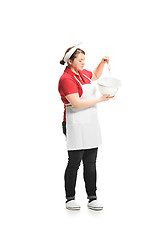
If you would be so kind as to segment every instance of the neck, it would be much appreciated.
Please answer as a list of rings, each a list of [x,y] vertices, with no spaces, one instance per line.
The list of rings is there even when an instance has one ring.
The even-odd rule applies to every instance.
[[[80,75],[79,74],[79,71],[78,70],[71,67],[70,66],[70,70],[76,74]]]

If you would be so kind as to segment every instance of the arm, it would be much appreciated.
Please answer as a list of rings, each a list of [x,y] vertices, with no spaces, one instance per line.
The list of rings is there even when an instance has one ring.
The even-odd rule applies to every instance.
[[[90,107],[100,102],[104,101],[108,101],[110,98],[109,99],[109,94],[102,96],[98,97],[100,98],[90,99],[80,99],[79,94],[77,93],[72,93],[74,94],[70,94],[64,97],[66,97],[66,98],[71,104],[75,109],[81,109],[85,108]]]
[[[102,74],[104,66],[105,66],[106,62],[109,62],[109,57],[103,57],[101,61],[98,65],[94,70],[93,72],[94,74],[92,78],[93,81],[97,80]]]

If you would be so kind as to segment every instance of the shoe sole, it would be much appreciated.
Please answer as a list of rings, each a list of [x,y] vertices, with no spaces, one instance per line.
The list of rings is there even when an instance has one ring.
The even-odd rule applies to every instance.
[[[102,208],[93,208],[88,206],[88,208],[92,210],[97,211],[103,210],[103,206]]]
[[[72,208],[66,207],[66,209],[76,211],[80,210],[80,208]]]

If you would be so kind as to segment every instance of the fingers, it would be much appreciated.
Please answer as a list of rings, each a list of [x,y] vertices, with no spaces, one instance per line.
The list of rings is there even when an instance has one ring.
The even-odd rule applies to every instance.
[[[110,96],[110,94],[107,94],[103,95],[104,97],[109,98]]]
[[[114,97],[115,96],[112,96],[108,98],[110,98],[110,99]]]
[[[108,62],[106,63],[109,63],[109,60],[110,58],[106,56],[105,55],[102,59],[102,62],[104,63]]]
[[[107,95],[102,95],[100,98],[100,102],[103,101],[107,101],[114,97],[115,96],[110,96],[110,94],[105,94]]]
[[[110,96],[110,94],[105,94],[107,95],[103,95],[104,98],[105,96],[105,100],[108,101],[108,100],[113,98],[115,96]]]
[[[103,97],[103,101],[107,101],[111,98],[109,96],[111,95],[108,94],[106,95],[101,96]]]

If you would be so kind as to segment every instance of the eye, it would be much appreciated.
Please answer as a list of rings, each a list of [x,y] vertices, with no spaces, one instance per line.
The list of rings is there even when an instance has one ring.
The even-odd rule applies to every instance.
[[[81,59],[81,60],[78,61],[81,62],[85,61],[85,59]]]

